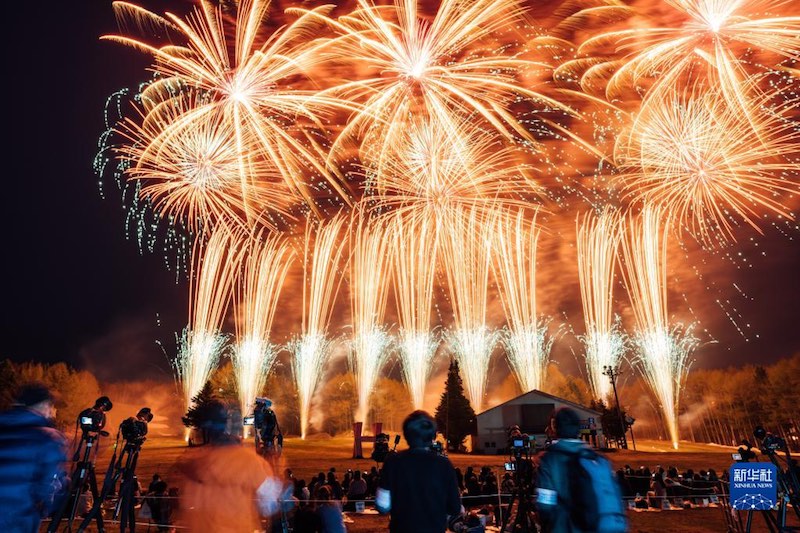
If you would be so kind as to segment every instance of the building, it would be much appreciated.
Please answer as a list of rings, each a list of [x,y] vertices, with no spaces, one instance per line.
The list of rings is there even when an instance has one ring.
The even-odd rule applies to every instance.
[[[476,453],[493,454],[509,454],[508,443],[509,428],[515,425],[519,426],[521,432],[528,434],[531,440],[531,446],[543,446],[546,439],[546,431],[553,411],[563,406],[572,408],[578,412],[582,421],[582,433],[589,440],[593,431],[596,436],[596,446],[605,446],[605,440],[602,434],[600,413],[591,409],[537,390],[533,390],[509,400],[477,415],[477,434],[473,441],[473,449]]]

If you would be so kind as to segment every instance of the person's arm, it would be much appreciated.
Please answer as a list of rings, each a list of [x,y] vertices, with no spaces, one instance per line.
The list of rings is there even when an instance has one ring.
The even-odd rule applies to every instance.
[[[39,466],[37,470],[38,474],[34,482],[32,489],[35,503],[42,515],[46,516],[53,511],[55,493],[67,490],[66,486],[62,487],[62,480],[59,476],[67,459],[66,454],[66,441],[62,438],[58,438],[53,434],[49,434],[40,438],[47,439],[45,445],[40,448],[38,455]]]
[[[387,513],[391,511],[391,481],[392,461],[386,461],[379,475],[378,485],[375,497],[375,505],[378,511],[383,514]]]
[[[466,512],[461,502],[461,498],[456,474],[452,464],[448,464],[448,467],[446,471],[446,481],[445,485],[446,495],[446,510],[448,517],[448,521],[452,517]]]
[[[549,452],[550,456],[547,455],[543,456],[538,468],[537,477],[536,500],[536,507],[539,520],[542,526],[542,531],[554,531],[558,510],[559,508],[558,503],[557,467],[555,459],[552,455],[553,452]]]

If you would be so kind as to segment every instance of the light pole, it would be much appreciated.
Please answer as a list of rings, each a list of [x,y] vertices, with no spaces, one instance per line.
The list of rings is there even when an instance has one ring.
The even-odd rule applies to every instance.
[[[616,402],[616,405],[621,426],[622,434],[622,440],[621,447],[624,449],[628,449],[626,437],[627,428],[626,427],[626,423],[622,414],[616,386],[616,378],[619,374],[618,370],[611,366],[603,366],[603,374],[609,377],[611,382]]]

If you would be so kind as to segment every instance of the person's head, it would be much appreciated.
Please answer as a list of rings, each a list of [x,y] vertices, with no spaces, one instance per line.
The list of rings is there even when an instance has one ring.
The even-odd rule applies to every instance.
[[[361,470],[355,470],[353,474],[353,478],[357,480],[359,480],[362,478],[362,474]]]
[[[580,430],[580,421],[579,416],[576,411],[568,407],[562,407],[553,412],[552,423],[553,429],[557,437],[563,439],[574,439],[578,437]]]
[[[332,493],[330,487],[327,485],[320,485],[316,490],[316,500],[327,501],[332,499]]]
[[[159,480],[159,481],[155,483],[153,490],[154,492],[162,494],[167,492],[168,488],[168,486],[166,482],[162,480]]]
[[[36,381],[27,383],[19,387],[15,396],[15,405],[21,406],[35,412],[41,416],[48,419],[56,418],[56,406],[59,400],[59,395],[42,382]]]
[[[404,437],[410,448],[425,448],[430,446],[436,435],[436,424],[433,418],[426,411],[418,410],[413,412],[404,420],[402,428]]]

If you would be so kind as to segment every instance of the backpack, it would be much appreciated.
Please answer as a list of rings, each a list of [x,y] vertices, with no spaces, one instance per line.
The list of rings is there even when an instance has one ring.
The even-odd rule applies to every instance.
[[[570,516],[572,523],[582,531],[595,531],[599,533],[620,533],[628,531],[627,514],[623,502],[620,488],[607,459],[588,448],[582,448],[577,453],[571,454],[572,458],[568,464],[569,472],[569,486],[572,505]]]

